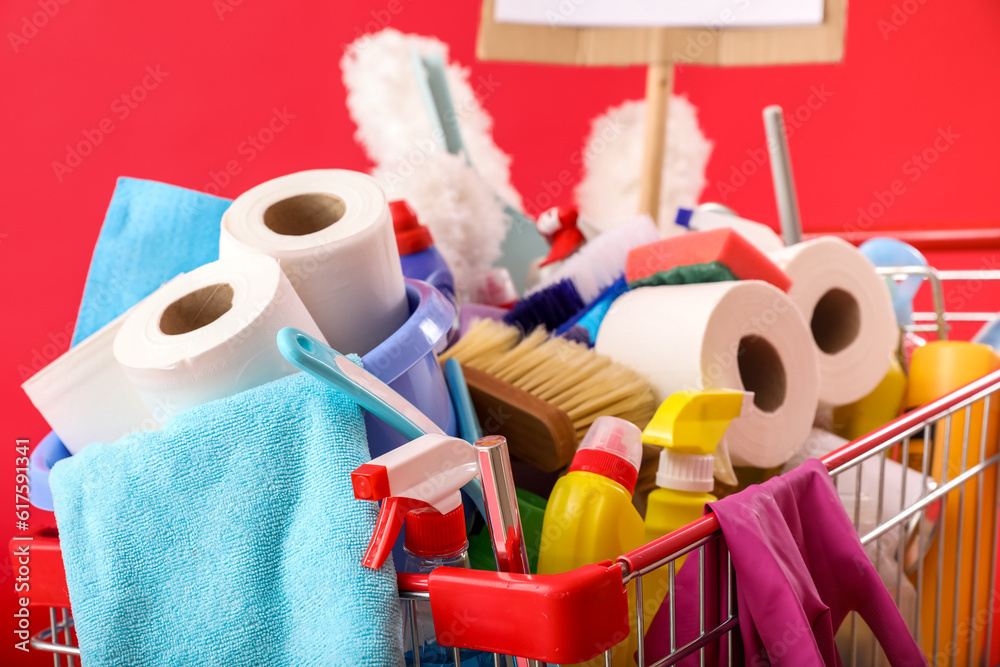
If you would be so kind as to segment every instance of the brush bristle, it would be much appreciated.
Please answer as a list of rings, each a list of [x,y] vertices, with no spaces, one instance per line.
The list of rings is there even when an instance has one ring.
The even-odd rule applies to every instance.
[[[541,326],[548,331],[553,331],[581,311],[585,305],[579,293],[571,280],[567,279],[551,285],[520,300],[504,318],[504,323],[517,327],[524,332],[530,332]]]
[[[648,383],[633,371],[595,352],[582,344],[559,337],[550,337],[540,327],[522,339],[517,328],[493,320],[480,320],[474,324],[460,341],[442,355],[442,359],[455,358],[462,364],[486,372],[554,405],[568,414],[575,427],[578,443],[598,416],[610,415],[625,419],[643,429],[653,415],[656,407],[654,392]]]
[[[626,224],[597,236],[568,258],[558,270],[542,285],[540,289],[566,279],[572,280],[579,294],[585,303],[589,303],[595,299],[607,288],[624,275],[626,262],[629,251],[633,248],[659,240],[659,234],[655,224],[649,216],[638,216]]]

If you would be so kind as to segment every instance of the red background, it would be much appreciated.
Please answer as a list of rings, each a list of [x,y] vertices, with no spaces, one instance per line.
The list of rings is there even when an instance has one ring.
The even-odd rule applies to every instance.
[[[496,143],[513,156],[513,183],[531,203],[580,150],[591,119],[610,105],[644,94],[643,69],[575,68],[475,62],[474,47],[479,3],[466,0],[379,0],[359,2],[205,0],[161,4],[107,0],[8,0],[0,5],[0,89],[5,94],[0,119],[3,136],[3,219],[0,223],[0,263],[4,320],[3,449],[2,502],[12,504],[14,438],[40,439],[48,429],[19,388],[22,368],[39,354],[49,358],[66,347],[92,251],[117,175],[130,175],[202,189],[234,159],[243,169],[221,192],[229,198],[264,180],[301,169],[324,167],[369,168],[364,152],[354,142],[338,65],[344,44],[380,22],[405,32],[435,35],[451,45],[452,58],[500,84],[483,104],[494,117]],[[820,86],[831,95],[790,138],[805,228],[842,228],[857,221],[859,207],[869,207],[898,178],[907,188],[875,223],[875,228],[897,225],[990,226],[1000,218],[996,188],[1000,133],[997,127],[1000,5],[989,0],[948,3],[941,0],[851,2],[845,63],[835,65],[739,69],[678,68],[675,89],[695,102],[705,134],[715,142],[704,200],[720,200],[719,188],[752,150],[765,146],[759,110],[774,102],[793,112]],[[725,200],[747,218],[777,224],[768,170],[760,169]],[[52,165],[106,117],[115,127],[79,166],[57,178]],[[237,152],[237,145],[266,124],[276,107],[296,116],[251,163]],[[903,165],[949,127],[959,138],[913,183]],[[141,82],[149,65],[168,74],[124,120],[112,102]],[[940,266],[997,267],[992,250],[977,248],[961,256],[931,257]],[[9,629],[13,611],[12,583],[5,559],[1,559],[0,627]],[[0,655],[25,664],[51,664],[51,657],[14,652],[12,634],[0,632]],[[0,545],[13,533],[13,511],[0,512]],[[978,294],[976,308],[998,310],[986,291]],[[33,524],[51,522],[51,515],[34,510]],[[951,292],[952,304],[966,300],[961,292]]]

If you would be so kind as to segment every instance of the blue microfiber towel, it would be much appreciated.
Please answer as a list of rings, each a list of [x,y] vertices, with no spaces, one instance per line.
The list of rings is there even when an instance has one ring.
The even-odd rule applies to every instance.
[[[54,466],[51,482],[69,590],[84,664],[89,667],[135,665],[224,665],[231,667],[258,665],[397,665],[402,663],[401,617],[391,559],[377,572],[360,565],[375,525],[377,504],[353,499],[350,472],[370,459],[360,409],[346,396],[302,372],[185,412],[170,420],[161,431],[131,433],[113,444],[97,443]]]
[[[218,259],[221,217],[232,201],[187,189],[152,181],[122,177],[118,179],[93,255],[72,341],[73,346],[83,340],[177,275]]]

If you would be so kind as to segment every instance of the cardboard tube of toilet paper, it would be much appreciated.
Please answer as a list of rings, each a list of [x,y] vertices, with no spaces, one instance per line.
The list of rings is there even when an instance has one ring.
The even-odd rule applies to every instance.
[[[114,355],[129,381],[152,413],[168,418],[187,409],[261,385],[298,371],[280,355],[275,339],[278,331],[285,326],[296,327],[323,341],[322,334],[275,259],[260,255],[251,255],[206,264],[165,284],[135,307],[123,324],[114,341]]]
[[[809,434],[818,401],[818,364],[807,325],[787,294],[762,281],[736,281],[693,285],[644,287],[627,293],[615,301],[600,327],[595,350],[633,369],[652,383],[660,402],[678,390],[722,388],[754,392],[754,407],[731,424],[725,435],[734,466],[777,467],[793,454]]]
[[[158,423],[129,382],[114,357],[113,348],[114,340],[129,313],[125,313],[108,324],[59,357],[24,383],[22,387],[30,399],[71,453],[75,454],[94,442],[112,442],[132,431],[158,429]]]
[[[409,315],[401,266],[386,196],[375,180],[365,174],[343,170],[311,170],[283,176],[254,187],[238,197],[223,215],[219,257],[224,258],[261,254],[276,258],[331,346],[341,352],[365,354],[387,338],[405,322]]]
[[[889,292],[870,261],[852,245],[836,237],[824,237],[794,245],[769,255],[791,278],[792,286],[788,293],[810,326],[819,361],[820,375],[820,403],[832,406],[849,404],[871,393],[889,370],[898,341],[899,333]]]

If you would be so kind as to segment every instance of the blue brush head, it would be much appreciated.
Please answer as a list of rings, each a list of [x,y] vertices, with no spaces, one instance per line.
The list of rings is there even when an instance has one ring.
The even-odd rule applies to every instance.
[[[590,348],[592,348],[594,344],[591,339],[590,332],[584,327],[578,325],[574,325],[569,327],[566,331],[560,334],[563,338],[583,344]]]
[[[539,326],[543,326],[548,331],[553,331],[581,311],[585,305],[577,289],[571,280],[565,279],[530,295],[519,301],[503,319],[506,324],[519,327],[524,333],[529,333]]]

